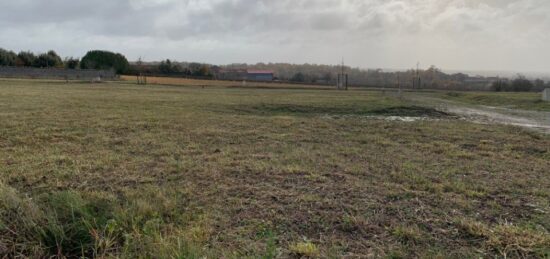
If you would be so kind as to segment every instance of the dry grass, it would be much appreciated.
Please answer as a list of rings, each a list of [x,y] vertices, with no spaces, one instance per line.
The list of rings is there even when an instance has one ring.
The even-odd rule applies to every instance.
[[[289,250],[295,255],[301,257],[314,258],[319,256],[320,254],[319,250],[316,245],[308,241],[304,241],[306,242],[299,242],[290,246]]]
[[[550,221],[550,136],[508,126],[474,124],[374,92],[341,92],[335,91],[136,86],[128,83],[76,84],[19,80],[0,82],[0,200],[0,256],[60,257],[241,258],[308,256],[329,257],[420,257],[439,258],[548,257]],[[386,115],[424,116],[429,119],[407,122],[383,120]]]
[[[147,77],[147,84],[182,86],[207,87],[219,87],[242,88],[258,88],[301,89],[334,89],[334,87],[328,86],[315,85],[299,84],[281,83],[273,82],[248,82],[236,81],[214,80],[206,80],[182,78],[168,77]],[[137,78],[134,76],[121,76],[121,80],[129,82],[137,82]]]

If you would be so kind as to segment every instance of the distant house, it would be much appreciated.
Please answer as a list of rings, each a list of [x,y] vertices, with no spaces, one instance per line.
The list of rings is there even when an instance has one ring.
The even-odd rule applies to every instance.
[[[247,80],[254,81],[273,81],[274,77],[274,75],[273,71],[267,70],[247,70]]]

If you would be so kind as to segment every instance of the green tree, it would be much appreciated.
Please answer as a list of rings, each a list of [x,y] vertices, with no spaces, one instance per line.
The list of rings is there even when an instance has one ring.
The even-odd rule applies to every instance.
[[[499,80],[492,83],[492,89],[497,92],[506,91],[508,91],[510,87],[509,86],[508,82],[501,80]]]
[[[299,72],[295,74],[294,75],[290,80],[290,81],[297,82],[304,82],[305,80],[305,75],[303,73]]]
[[[173,63],[170,59],[165,60],[167,61],[163,61],[159,64],[158,69],[161,73],[166,74],[168,74],[177,73],[181,71],[181,67],[177,64]]]
[[[69,57],[71,58],[66,58],[64,62],[65,64],[65,68],[70,69],[77,69],[79,65],[80,61],[78,58]]]
[[[534,88],[538,91],[543,90],[545,87],[545,82],[541,79],[536,79],[534,82]]]
[[[122,74],[128,71],[130,66],[128,60],[122,54],[110,52],[108,51],[94,50],[89,52],[81,59],[80,65],[82,69],[114,69],[118,74]]]
[[[159,71],[164,74],[168,74],[171,73],[171,67],[172,67],[170,59],[165,60],[167,61],[161,61],[161,62],[158,67]]]
[[[533,87],[534,86],[533,83],[524,76],[522,75],[518,75],[518,77],[512,81],[511,88],[512,86],[512,91],[520,92],[523,91],[530,91]]]
[[[200,67],[199,72],[199,76],[208,76],[212,75],[210,73],[210,69],[208,65],[204,64]]]
[[[22,51],[17,54],[18,58],[21,63],[22,66],[29,67],[33,66],[34,63],[37,58],[34,53],[33,53],[30,51]]]
[[[16,66],[17,56],[13,51],[8,51],[4,49],[0,48],[0,66]]]
[[[332,74],[329,72],[325,72],[322,78],[322,79],[326,81],[326,83],[330,83],[332,80]]]
[[[200,76],[201,74],[201,70],[200,72],[202,65],[199,63],[197,63],[193,62],[188,65],[189,72],[190,74],[196,76]]]
[[[63,62],[61,58],[55,51],[51,50],[46,53],[40,54],[35,60],[33,64],[34,67],[44,68],[53,67],[63,67]]]

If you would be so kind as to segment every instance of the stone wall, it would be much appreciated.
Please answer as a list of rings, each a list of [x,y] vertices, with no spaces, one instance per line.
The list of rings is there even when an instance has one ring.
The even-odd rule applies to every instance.
[[[101,80],[112,80],[117,78],[116,73],[110,70],[95,70],[73,69],[43,68],[17,67],[0,67],[0,78],[20,78],[43,79],[51,79],[74,80],[94,80],[101,77]]]

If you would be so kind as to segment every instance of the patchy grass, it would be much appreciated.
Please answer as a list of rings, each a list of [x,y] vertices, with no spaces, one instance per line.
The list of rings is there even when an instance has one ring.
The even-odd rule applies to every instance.
[[[472,124],[377,92],[211,88],[154,86],[140,87],[128,83],[82,84],[18,80],[0,82],[0,257],[53,257],[270,258],[298,256],[323,257],[426,257],[430,258],[521,257],[547,257],[550,222],[550,136],[510,126]],[[371,119],[362,115],[401,116],[405,113],[439,118],[408,122]]]
[[[303,257],[312,258],[318,257],[320,254],[318,247],[314,244],[308,241],[304,242],[299,242],[290,246],[289,250],[295,255],[299,257]]]
[[[490,227],[480,222],[473,222],[470,220],[462,220],[457,223],[459,230],[463,233],[473,242],[481,242],[486,250],[492,251],[505,258],[547,258],[550,254],[550,237],[547,232],[545,233],[528,226],[521,227],[519,226],[505,223]]]
[[[422,235],[423,235],[420,229],[416,226],[397,226],[392,230],[391,234],[400,241],[406,244],[414,244],[423,240]]]
[[[447,99],[471,104],[491,106],[515,109],[519,109],[543,111],[550,111],[550,102],[543,101],[541,93],[531,93],[499,92],[447,92],[445,93],[436,93],[437,96]]]

